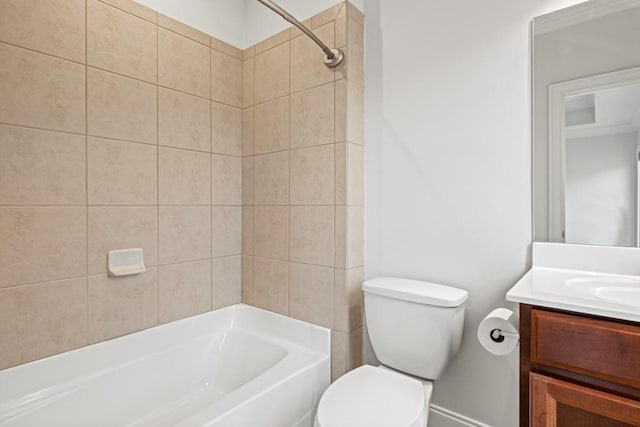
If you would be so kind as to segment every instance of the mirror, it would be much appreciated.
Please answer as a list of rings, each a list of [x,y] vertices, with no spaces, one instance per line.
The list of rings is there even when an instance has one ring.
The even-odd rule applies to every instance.
[[[551,85],[549,89],[550,160],[549,187],[558,191],[550,191],[549,208],[549,225],[550,235],[569,243],[621,246],[638,246],[638,197],[640,129],[640,67],[619,72],[615,72]]]
[[[592,0],[534,19],[533,26],[533,154],[534,241],[543,241],[612,246],[640,246],[640,167],[640,0]]]

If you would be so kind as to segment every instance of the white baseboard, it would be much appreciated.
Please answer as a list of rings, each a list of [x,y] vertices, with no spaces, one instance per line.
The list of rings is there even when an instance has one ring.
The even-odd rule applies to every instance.
[[[483,423],[437,405],[432,404],[430,407],[430,412],[429,416],[428,427],[492,427],[487,424]]]

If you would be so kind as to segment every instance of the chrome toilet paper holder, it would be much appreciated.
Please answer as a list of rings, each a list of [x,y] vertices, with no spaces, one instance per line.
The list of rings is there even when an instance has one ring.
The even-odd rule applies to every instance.
[[[506,336],[507,337],[517,339],[519,340],[519,334],[516,333],[506,332],[498,328],[494,328],[490,333],[491,340],[497,343],[500,343],[504,341]]]

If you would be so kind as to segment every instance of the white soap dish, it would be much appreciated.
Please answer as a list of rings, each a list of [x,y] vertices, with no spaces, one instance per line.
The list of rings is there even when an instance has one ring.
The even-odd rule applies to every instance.
[[[139,274],[145,272],[146,268],[144,264],[143,253],[143,249],[139,248],[133,248],[131,249],[113,250],[108,252],[108,274],[111,276],[123,276]]]

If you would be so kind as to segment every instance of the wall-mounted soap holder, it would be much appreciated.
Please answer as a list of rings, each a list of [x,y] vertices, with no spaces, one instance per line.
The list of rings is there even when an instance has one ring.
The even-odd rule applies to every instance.
[[[114,250],[108,252],[108,274],[111,276],[123,276],[139,274],[145,272],[146,268],[144,264],[143,249],[139,248],[134,248],[130,249]]]

